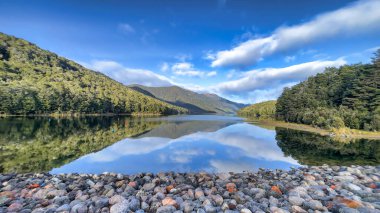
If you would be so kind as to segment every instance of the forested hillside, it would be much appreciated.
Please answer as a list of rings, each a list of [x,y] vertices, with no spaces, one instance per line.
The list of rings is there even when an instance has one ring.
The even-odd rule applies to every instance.
[[[276,107],[276,118],[285,121],[307,124],[324,128],[336,128],[347,127],[355,129],[360,129],[376,131],[380,130],[380,50],[378,50],[371,64],[360,64],[343,66],[339,68],[326,68],[325,72],[317,75],[291,88],[286,88],[278,99]]]
[[[201,94],[191,91],[182,88],[177,86],[163,87],[148,87],[140,85],[131,85],[131,88],[135,89],[135,90],[150,96],[169,103],[174,105],[188,109],[190,113],[196,114],[203,113],[234,113],[240,108],[245,106],[244,104],[236,103],[220,97],[214,94]]]
[[[275,108],[276,102],[275,100],[270,100],[272,101],[267,101],[251,105],[243,108],[238,111],[238,115],[247,117],[262,118],[275,118],[276,106]]]
[[[41,49],[35,45],[24,40],[20,39],[0,33],[0,113],[11,114],[31,114],[54,113],[146,113],[169,114],[183,113],[188,111],[186,109],[168,104],[135,91],[111,79],[100,73],[89,70],[74,62],[66,59],[48,51]]]

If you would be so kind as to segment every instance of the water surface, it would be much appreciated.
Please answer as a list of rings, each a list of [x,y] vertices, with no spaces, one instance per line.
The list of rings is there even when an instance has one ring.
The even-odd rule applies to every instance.
[[[332,165],[380,165],[380,141],[358,140],[344,143],[336,141],[329,137],[325,137],[302,131],[247,123],[242,118],[230,116],[204,115],[183,115],[177,116],[140,118],[122,116],[108,117],[54,118],[39,117],[29,118],[13,117],[0,119],[0,172],[39,172],[44,171],[52,173],[93,173],[114,172],[131,174],[141,172],[155,172],[167,171],[190,172],[204,171],[211,172],[230,172],[254,171],[259,168],[276,169],[287,169],[304,165],[320,165],[324,163]]]

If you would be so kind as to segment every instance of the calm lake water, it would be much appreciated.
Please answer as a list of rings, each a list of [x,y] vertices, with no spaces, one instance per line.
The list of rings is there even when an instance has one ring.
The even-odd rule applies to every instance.
[[[239,117],[210,115],[185,115],[177,116],[141,118],[123,117],[89,117],[60,119],[43,117],[26,118],[24,117],[0,118],[0,173],[20,172],[89,173],[116,172],[130,174],[141,172],[154,172],[167,171],[190,172],[202,171],[213,172],[230,172],[254,171],[259,168],[278,169],[287,169],[304,165],[320,165],[325,163],[332,165],[380,165],[380,141],[359,140],[344,143],[335,141],[329,137],[325,137],[302,131],[251,124]]]

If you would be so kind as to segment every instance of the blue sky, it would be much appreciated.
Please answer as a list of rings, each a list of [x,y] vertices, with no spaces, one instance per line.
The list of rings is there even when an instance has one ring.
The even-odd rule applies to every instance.
[[[125,84],[137,83],[152,86],[178,85],[195,91],[215,93],[235,101],[250,103],[276,98],[285,86],[291,86],[315,74],[323,71],[324,67],[363,62],[369,62],[373,51],[380,46],[380,0],[345,1],[341,0],[324,0],[314,1],[292,0],[253,1],[249,0],[207,0],[185,1],[175,0],[109,1],[93,0],[81,1],[75,0],[37,1],[0,0],[0,31],[32,42],[43,48],[73,60],[89,68],[100,71]]]

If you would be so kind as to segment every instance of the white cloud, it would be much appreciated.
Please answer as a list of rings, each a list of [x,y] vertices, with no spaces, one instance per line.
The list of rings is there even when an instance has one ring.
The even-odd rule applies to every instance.
[[[228,81],[221,83],[217,85],[213,88],[220,93],[225,94],[238,94],[246,92],[251,92],[255,90],[261,90],[265,89],[286,83],[293,82],[298,82],[304,80],[308,77],[324,71],[326,67],[335,67],[340,66],[346,64],[346,61],[342,59],[338,59],[334,61],[316,61],[304,63],[287,67],[281,68],[269,68],[249,71],[244,73],[243,74],[242,78],[236,80]]]
[[[125,23],[122,23],[118,25],[119,31],[120,29],[123,33],[127,34],[130,34],[135,33],[135,29],[129,24]]]
[[[217,72],[215,71],[210,71],[212,72],[208,72],[206,75],[209,77],[216,76],[217,74]]]
[[[84,66],[94,70],[99,71],[104,74],[115,80],[120,82],[126,85],[135,84],[139,84],[147,86],[170,86],[174,84],[170,79],[164,76],[155,73],[149,70],[129,68],[125,67],[118,63],[113,61],[92,61],[92,64],[84,64]]]
[[[188,62],[181,62],[173,64],[171,68],[174,74],[177,75],[181,76],[198,77],[211,77],[216,75],[217,74],[216,71],[212,71],[208,72],[204,71],[200,71],[195,69],[193,64]]]
[[[279,52],[296,48],[315,41],[322,39],[340,35],[348,36],[356,34],[360,34],[367,33],[374,30],[378,30],[380,26],[380,0],[361,0],[352,5],[330,12],[322,14],[305,23],[288,27],[280,27],[270,36],[260,38],[252,39],[242,43],[233,49],[218,52],[213,56],[208,56],[208,58],[214,58],[211,65],[212,67],[227,66],[243,67],[254,64],[263,59],[263,57]]]
[[[296,58],[296,56],[286,56],[284,60],[287,64],[288,63],[294,61]]]
[[[165,62],[161,64],[160,70],[164,72],[168,71],[169,69],[169,64],[166,62]]]

